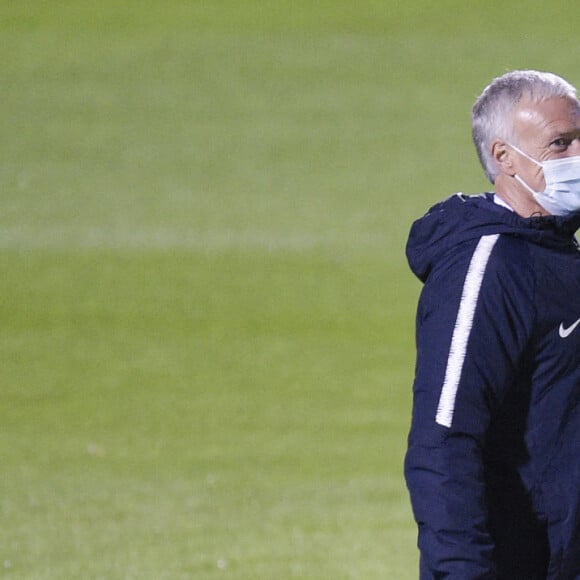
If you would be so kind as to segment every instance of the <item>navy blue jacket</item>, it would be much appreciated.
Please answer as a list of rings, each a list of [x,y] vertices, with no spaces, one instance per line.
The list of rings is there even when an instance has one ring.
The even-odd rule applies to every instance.
[[[416,319],[417,360],[413,392],[413,414],[405,465],[406,479],[419,532],[421,579],[572,580],[580,578],[580,253],[573,233],[580,227],[580,212],[566,217],[534,217],[526,219],[493,202],[493,195],[467,196],[458,194],[433,207],[424,217],[414,222],[406,249],[410,267],[424,284]]]

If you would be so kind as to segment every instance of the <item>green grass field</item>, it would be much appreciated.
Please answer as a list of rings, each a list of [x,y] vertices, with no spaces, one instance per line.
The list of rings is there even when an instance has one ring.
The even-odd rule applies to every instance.
[[[403,250],[410,223],[432,203],[455,191],[476,192],[487,188],[470,142],[469,113],[473,100],[491,78],[512,68],[548,68],[579,84],[574,1],[434,2],[345,1],[76,1],[6,0],[1,3],[0,118],[0,398],[0,577],[10,579],[313,579],[411,580],[417,576],[415,533],[402,474],[414,362],[413,319],[419,285],[407,270]]]

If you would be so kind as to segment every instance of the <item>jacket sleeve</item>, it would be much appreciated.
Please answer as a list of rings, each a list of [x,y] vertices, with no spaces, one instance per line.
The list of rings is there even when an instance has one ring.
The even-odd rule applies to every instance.
[[[486,434],[494,413],[513,383],[518,363],[529,339],[533,317],[533,282],[530,268],[519,267],[523,258],[499,236],[484,236],[472,243],[467,243],[444,259],[430,274],[422,292],[417,315],[417,359],[413,395],[413,415],[405,463],[405,475],[418,528],[422,579],[474,580],[495,578],[494,545],[489,529],[482,453]]]

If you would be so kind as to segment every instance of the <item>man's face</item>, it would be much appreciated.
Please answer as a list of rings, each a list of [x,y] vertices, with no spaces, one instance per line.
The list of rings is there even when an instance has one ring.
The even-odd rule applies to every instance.
[[[552,98],[539,103],[534,103],[527,99],[523,99],[516,108],[514,119],[514,131],[519,147],[531,157],[541,162],[546,160],[580,155],[580,102],[564,98]],[[545,184],[541,167],[521,155],[517,155],[514,159],[514,167],[518,175],[536,191],[544,191]]]

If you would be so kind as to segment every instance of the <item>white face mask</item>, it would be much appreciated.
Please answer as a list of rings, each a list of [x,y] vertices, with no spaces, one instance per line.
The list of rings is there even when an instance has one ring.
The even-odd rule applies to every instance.
[[[566,157],[539,162],[528,155],[515,146],[510,144],[512,148],[525,157],[542,168],[545,182],[545,188],[543,192],[534,191],[519,175],[513,175],[534,197],[539,204],[553,215],[565,215],[580,209],[580,156]]]

